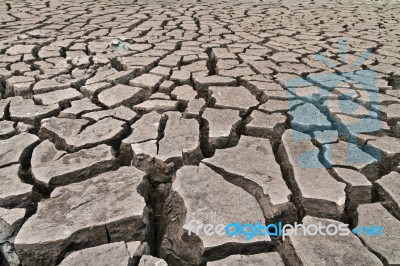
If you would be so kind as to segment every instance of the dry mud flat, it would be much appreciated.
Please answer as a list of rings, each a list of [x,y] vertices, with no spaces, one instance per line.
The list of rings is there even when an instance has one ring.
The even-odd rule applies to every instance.
[[[399,20],[400,4],[395,1],[241,1],[217,4],[212,1],[50,1],[29,1],[3,1],[0,5],[0,262],[4,265],[50,266],[57,265],[213,265],[400,265],[400,33]],[[372,226],[379,225],[384,228],[384,236],[291,236],[287,238],[258,236],[249,241],[239,237],[209,236],[201,232],[189,234],[187,225],[192,220],[205,224],[262,223],[344,224]]]

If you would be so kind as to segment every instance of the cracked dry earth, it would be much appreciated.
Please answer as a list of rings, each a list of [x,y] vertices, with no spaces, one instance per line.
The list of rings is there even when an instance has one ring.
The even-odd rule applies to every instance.
[[[0,8],[0,246],[2,265],[63,265],[301,265],[400,265],[400,33],[399,20],[400,4],[393,1],[243,1],[220,3],[197,1],[157,2],[113,0],[83,1],[42,1],[2,1]],[[381,225],[385,231],[384,237],[348,236],[291,236],[284,240],[274,237],[256,237],[250,241],[239,238],[188,234],[187,223],[192,219],[206,224],[255,223],[260,220],[266,223],[348,223],[352,229],[359,225]],[[325,60],[318,60],[317,53],[324,55]]]

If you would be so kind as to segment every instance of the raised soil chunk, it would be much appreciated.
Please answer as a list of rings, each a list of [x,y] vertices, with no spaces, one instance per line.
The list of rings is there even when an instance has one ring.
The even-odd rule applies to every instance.
[[[270,113],[284,113],[288,111],[296,106],[302,103],[302,101],[298,100],[290,101],[270,99],[268,101],[259,106],[258,110],[263,112]]]
[[[181,114],[177,112],[169,112],[167,114],[168,118],[164,132],[164,137],[159,142],[159,149],[156,158],[167,162],[172,161],[178,165],[183,164],[193,164],[200,161],[203,157],[200,148],[199,134],[200,135],[198,122],[194,119],[187,119],[181,118]]]
[[[222,224],[227,225],[236,221],[242,224],[249,223],[256,223],[264,220],[263,213],[255,198],[243,189],[227,181],[220,175],[201,163],[200,166],[185,166],[178,170],[175,180],[172,187],[173,191],[166,201],[164,208],[164,217],[167,224],[166,234],[164,236],[162,247],[162,253],[174,257],[177,261],[181,260],[185,260],[189,262],[199,262],[203,254],[207,257],[205,260],[212,260],[216,259],[239,252],[247,247],[268,245],[269,236],[256,236],[251,239],[246,240],[246,237],[231,237],[227,235],[206,235],[202,229],[206,223],[215,225]],[[224,251],[222,246],[230,247]],[[195,236],[199,237],[199,243]],[[171,242],[173,248],[169,247]],[[196,231],[196,227],[200,229]]]
[[[7,167],[0,168],[0,185],[3,189],[0,190],[0,207],[7,208],[24,207],[28,206],[32,203],[31,199],[33,186],[22,182],[18,175],[19,164],[15,164]]]
[[[186,104],[191,100],[195,99],[195,98],[197,95],[197,93],[191,86],[187,85],[183,85],[175,88],[171,93],[172,98]]]
[[[282,168],[289,184],[294,188],[295,194],[294,200],[301,206],[306,214],[325,218],[333,218],[338,219],[343,215],[346,197],[345,192],[345,184],[337,181],[332,177],[318,159],[319,149],[314,146],[311,141],[311,137],[302,133],[292,130],[286,130],[282,137],[282,142],[278,151],[278,157],[282,164]]]
[[[370,249],[388,265],[400,265],[400,244],[399,240],[400,236],[400,221],[394,217],[379,203],[372,203],[370,204],[364,204],[359,206],[357,210],[358,216],[358,221],[357,226],[364,226],[368,228],[379,225],[383,230],[383,236],[377,235],[366,235],[363,231],[359,236],[365,244],[364,245]]]
[[[259,103],[254,95],[252,95],[245,87],[239,86],[241,87],[209,87],[212,94],[211,97],[213,103],[213,107],[223,109],[232,109],[239,110],[242,116],[243,115],[249,112],[251,108],[255,108]]]
[[[54,143],[58,149],[66,150],[72,152],[82,149],[94,147],[101,144],[110,144],[125,133],[127,127],[126,122],[109,117],[107,117],[91,125],[85,126],[90,122],[84,119],[53,118],[43,122],[39,134],[41,139],[48,139]]]
[[[207,266],[239,266],[243,265],[262,266],[283,266],[285,265],[282,260],[281,256],[276,252],[271,252],[267,253],[263,253],[252,255],[232,255],[226,258],[216,261],[207,262]]]
[[[130,80],[129,85],[138,87],[148,89],[151,91],[153,91],[160,85],[163,80],[163,78],[164,77],[155,75],[149,74],[144,74],[134,79]]]
[[[163,182],[170,181],[172,177],[174,170],[183,165],[188,165],[197,164],[204,157],[200,148],[200,137],[199,122],[194,119],[187,119],[182,117],[181,113],[177,112],[167,112],[160,122],[164,123],[162,128],[165,128],[161,139],[154,140],[158,123],[150,124],[146,124],[145,130],[149,129],[149,133],[152,139],[146,141],[131,144],[133,156],[133,165],[150,174],[152,181]],[[148,138],[142,134],[143,130],[139,125],[136,132],[130,138],[136,136],[135,138]],[[130,152],[124,144],[124,151]],[[127,139],[123,143],[128,143]],[[145,119],[142,123],[146,123]]]
[[[374,137],[368,136],[369,141],[364,147],[364,151],[370,154],[374,157],[379,160],[380,170],[385,174],[398,165],[400,161],[400,142],[397,138],[388,136]]]
[[[168,266],[168,264],[162,259],[148,255],[143,255],[141,258],[139,263],[138,266]]]
[[[83,95],[78,91],[75,89],[70,88],[62,90],[50,92],[41,94],[38,94],[32,97],[37,104],[50,106],[56,104],[65,104],[70,101],[75,100],[77,100],[83,98]]]
[[[87,119],[90,121],[98,121],[107,117],[111,117],[125,121],[132,124],[137,117],[137,113],[128,108],[124,106],[121,106],[116,108],[112,109],[94,112],[87,113],[83,115],[82,114],[82,118]]]
[[[74,153],[68,153],[64,151],[60,151],[55,148],[54,144],[47,140],[44,140],[33,152],[31,161],[32,169],[32,175],[37,183],[43,186],[52,188],[84,180],[96,174],[102,173],[115,167],[115,158],[112,152],[112,148],[106,145],[102,145],[89,149],[84,149]]]
[[[235,86],[237,82],[235,79],[229,77],[225,77],[214,75],[212,76],[206,76],[194,77],[194,82],[196,91],[198,92],[199,96],[204,98],[208,97],[208,96],[210,92],[209,88],[212,86]]]
[[[66,83],[60,83],[54,80],[41,80],[37,82],[36,82],[32,89],[34,94],[38,94],[50,92],[59,90],[63,90],[69,88],[70,86],[70,84]]]
[[[267,114],[257,110],[254,110],[250,116],[252,120],[246,125],[246,134],[250,136],[268,138],[278,138],[282,135],[285,130],[287,117],[285,115],[277,113]]]
[[[149,228],[148,211],[144,198],[139,192],[139,185],[146,174],[133,167],[123,167],[116,171],[107,172],[90,179],[77,183],[57,188],[51,194],[49,199],[39,202],[37,212],[24,223],[15,240],[15,247],[22,261],[27,265],[44,265],[53,266],[64,254],[67,247],[73,246],[80,249],[119,241],[143,241]]]
[[[388,208],[394,216],[395,215],[400,220],[400,173],[392,172],[387,175],[376,181],[374,185],[378,192],[381,199],[385,201],[384,206]]]
[[[293,111],[289,111],[291,126],[292,129],[297,131],[304,132],[310,132],[328,129],[331,127],[331,124],[324,113],[323,113],[316,107],[310,103],[306,103],[297,107]]]
[[[154,111],[149,113],[142,116],[139,120],[134,123],[131,127],[132,132],[127,138],[123,139],[120,148],[120,153],[122,160],[126,163],[130,163],[133,157],[132,144],[146,142],[152,140],[157,140],[159,136],[159,132],[161,121],[162,119],[166,120],[166,117]]]
[[[379,176],[379,170],[378,161],[370,155],[362,151],[356,144],[350,143],[343,141],[339,141],[338,143],[326,144],[321,147],[324,153],[324,158],[328,164],[327,167],[338,166],[351,168],[365,175],[368,179],[372,181],[376,180]]]
[[[84,98],[79,100],[73,101],[71,103],[71,107],[68,108],[62,111],[58,117],[72,118],[77,118],[81,116],[81,115],[89,112],[100,111],[103,109],[93,103],[87,98]]]
[[[17,131],[14,127],[16,124],[15,122],[11,121],[3,120],[5,121],[0,121],[0,140],[6,139],[14,135]]]
[[[132,109],[137,112],[140,113],[146,113],[154,111],[160,112],[177,111],[178,111],[179,106],[179,102],[178,101],[168,100],[159,99],[155,99],[153,100],[149,100],[133,106]]]
[[[150,92],[142,88],[119,84],[115,86],[107,89],[106,89],[99,94],[98,97],[99,102],[108,108],[114,108],[123,105],[130,106],[142,102],[150,96]]]
[[[26,209],[22,208],[18,208],[8,209],[0,208],[0,219],[4,220],[7,224],[11,225],[14,229],[14,231],[21,226],[21,224],[26,213]]]
[[[22,163],[26,164],[28,162],[30,154],[35,146],[39,143],[39,138],[35,135],[27,133],[22,133],[15,136],[5,140],[0,140],[0,167],[4,167],[9,165],[18,163]]]
[[[203,112],[202,117],[205,123],[205,127],[201,130],[205,133],[203,134],[208,134],[208,142],[209,148],[213,150],[216,149],[231,147],[237,144],[238,140],[238,133],[237,131],[241,121],[238,110],[208,108]]]
[[[371,252],[364,246],[358,237],[354,235],[346,225],[337,221],[328,219],[306,216],[303,220],[303,225],[311,232],[316,231],[315,226],[310,226],[310,224],[318,225],[321,224],[325,229],[320,230],[326,235],[317,234],[304,236],[304,228],[300,227],[298,229],[297,235],[294,235],[294,229],[288,229],[288,233],[293,233],[284,240],[281,255],[282,253],[288,265],[327,265],[331,266],[340,265],[368,265],[372,266],[379,265],[383,265],[381,261]],[[334,232],[336,227],[339,232],[342,232],[342,227],[348,231],[349,235],[328,235],[328,232]],[[335,227],[329,226],[329,230],[326,227],[332,223]]]
[[[112,86],[110,83],[104,82],[99,82],[101,83],[96,83],[84,86],[81,87],[81,91],[85,96],[86,97],[90,98],[97,97],[97,95],[106,89],[110,88]]]
[[[290,201],[291,193],[286,185],[281,172],[280,166],[276,163],[272,147],[267,139],[244,136],[242,136],[237,146],[225,149],[217,150],[214,156],[203,160],[202,162],[210,167],[226,178],[231,182],[243,188],[255,197],[259,202],[267,220],[272,221],[278,220],[281,221],[294,221],[296,215],[294,205]]]
[[[346,184],[346,195],[348,202],[346,202],[347,207],[350,215],[355,211],[358,205],[361,204],[370,203],[372,199],[372,183],[368,180],[366,176],[354,170],[345,168],[334,167],[331,173],[336,179]]]
[[[77,251],[70,254],[58,265],[61,266],[74,266],[78,265],[93,266],[108,266],[112,265],[125,266],[130,266],[131,255],[129,252],[127,247],[128,243],[121,241],[119,242],[111,243],[98,246]]]
[[[184,112],[185,119],[186,118],[194,118],[198,119],[202,113],[203,113],[206,108],[206,103],[204,99],[200,98],[198,99],[193,99],[188,102],[187,107]]]
[[[24,99],[19,96],[11,98],[10,109],[10,114],[11,120],[19,122],[23,122],[28,124],[32,124],[34,125],[40,122],[44,118],[55,116],[59,112],[60,108],[58,104],[48,105],[50,106],[35,105],[34,101],[30,99]]]

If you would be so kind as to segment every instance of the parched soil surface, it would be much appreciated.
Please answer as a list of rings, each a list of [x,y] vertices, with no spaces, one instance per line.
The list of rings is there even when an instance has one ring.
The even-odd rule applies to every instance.
[[[129,0],[63,1],[3,0],[0,6],[0,265],[53,266],[91,265],[95,266],[170,265],[260,265],[400,265],[400,1],[368,1],[285,0],[277,1],[159,1]],[[347,225],[352,228],[381,226],[384,235],[368,236],[364,234],[306,236],[301,233],[284,238],[266,235],[250,238],[206,234],[204,230],[188,231],[191,225],[246,223],[255,224],[259,221],[263,224]]]

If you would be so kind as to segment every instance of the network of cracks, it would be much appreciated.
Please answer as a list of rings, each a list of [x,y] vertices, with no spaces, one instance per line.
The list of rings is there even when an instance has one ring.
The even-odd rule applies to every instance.
[[[212,265],[400,265],[400,49],[399,4],[395,1],[239,1],[235,2],[193,1],[36,1],[4,1],[0,6],[0,261],[4,266],[75,265]],[[221,235],[208,236],[202,231],[187,233],[190,220],[202,224],[257,223],[348,224],[350,228],[380,225],[384,230],[384,236],[349,235],[323,236],[292,235],[284,239],[274,236],[257,236],[251,239]]]

